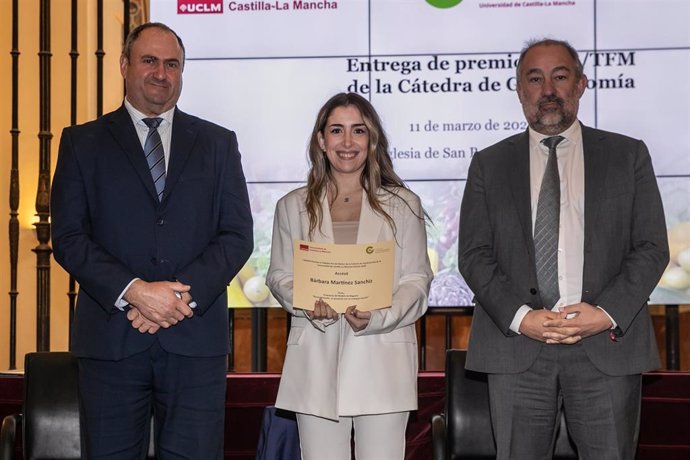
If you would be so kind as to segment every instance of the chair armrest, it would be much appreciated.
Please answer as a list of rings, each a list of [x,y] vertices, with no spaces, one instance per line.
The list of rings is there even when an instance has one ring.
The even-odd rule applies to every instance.
[[[443,414],[437,414],[432,416],[431,424],[432,426],[432,450],[433,454],[432,456],[433,460],[446,460],[447,456],[446,451],[446,426],[445,415]]]
[[[13,414],[4,417],[1,430],[0,431],[0,460],[13,460],[15,452],[16,430],[17,426],[22,423],[22,414]]]

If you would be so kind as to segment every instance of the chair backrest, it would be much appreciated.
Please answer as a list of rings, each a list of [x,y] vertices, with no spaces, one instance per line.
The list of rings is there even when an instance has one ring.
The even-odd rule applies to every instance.
[[[446,356],[446,406],[445,410],[446,428],[446,448],[448,459],[467,459],[471,460],[490,459],[495,459],[496,453],[491,423],[487,380],[485,374],[465,370],[466,350],[448,350]],[[577,459],[577,455],[568,437],[564,419],[562,416],[556,444],[554,459]]]
[[[22,424],[24,460],[81,460],[81,443],[78,386],[78,361],[70,352],[36,352],[25,355],[24,400]],[[147,459],[154,459],[153,424],[152,419]]]
[[[23,427],[23,451],[25,460],[62,459],[81,459],[79,416],[78,381],[78,370],[76,358],[69,352],[37,352],[26,354],[25,361]]]

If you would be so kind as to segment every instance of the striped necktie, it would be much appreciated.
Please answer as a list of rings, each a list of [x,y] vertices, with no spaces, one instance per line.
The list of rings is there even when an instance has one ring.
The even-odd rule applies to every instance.
[[[538,200],[534,231],[535,259],[539,289],[544,308],[551,309],[556,303],[560,297],[558,281],[558,252],[560,208],[560,178],[558,169],[557,146],[564,138],[560,136],[553,136],[545,139],[541,142],[549,148],[549,155],[543,177]]]
[[[162,200],[163,193],[165,186],[166,171],[164,153],[162,142],[157,129],[164,119],[157,117],[155,118],[144,118],[142,121],[147,125],[149,129],[144,146],[144,151],[157,194],[159,201]]]

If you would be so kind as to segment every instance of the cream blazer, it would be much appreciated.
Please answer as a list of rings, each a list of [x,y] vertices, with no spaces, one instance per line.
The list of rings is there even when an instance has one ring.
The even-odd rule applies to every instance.
[[[267,284],[276,299],[293,316],[286,355],[276,403],[279,408],[336,420],[341,416],[348,416],[417,410],[417,344],[414,322],[424,314],[428,306],[428,293],[433,276],[428,258],[426,229],[420,199],[408,189],[397,189],[398,197],[388,192],[380,192],[380,199],[397,226],[396,236],[385,219],[373,211],[365,197],[362,202],[357,244],[397,239],[392,307],[373,311],[367,328],[355,334],[343,317],[331,324],[309,320],[301,309],[293,309],[293,239],[308,240],[309,223],[305,205],[306,191],[304,187],[287,194],[277,202],[273,232],[270,267],[267,276]],[[324,195],[321,205],[324,212],[321,232],[316,229],[312,242],[334,243],[329,206]]]

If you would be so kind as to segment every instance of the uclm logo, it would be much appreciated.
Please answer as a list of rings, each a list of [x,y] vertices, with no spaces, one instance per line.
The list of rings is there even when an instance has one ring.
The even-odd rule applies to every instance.
[[[178,0],[178,14],[199,14],[222,13],[223,7],[222,0]]]

